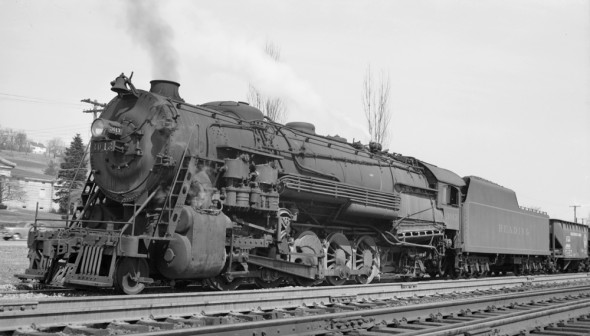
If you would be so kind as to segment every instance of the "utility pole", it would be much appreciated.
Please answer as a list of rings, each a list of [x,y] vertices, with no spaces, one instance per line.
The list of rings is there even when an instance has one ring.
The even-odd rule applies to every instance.
[[[578,207],[582,207],[579,205],[571,205],[570,208],[571,206],[574,210],[574,222],[577,223],[577,217],[576,210]]]
[[[103,109],[98,109],[98,107],[102,107],[102,108],[106,107],[106,104],[97,102],[97,100],[84,99],[80,101],[83,102],[88,103],[93,105],[93,108],[91,109],[83,110],[84,113],[93,113],[94,120],[95,119],[97,119],[97,115],[99,112],[103,112]]]

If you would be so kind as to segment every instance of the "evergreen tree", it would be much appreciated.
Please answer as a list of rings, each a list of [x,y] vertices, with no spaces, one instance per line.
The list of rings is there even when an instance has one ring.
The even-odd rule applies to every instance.
[[[53,201],[59,204],[59,213],[66,213],[68,209],[68,204],[77,200],[87,178],[88,168],[87,170],[88,161],[85,157],[85,147],[82,141],[80,134],[76,134],[69,146],[65,151],[64,160],[60,165],[60,167],[57,178],[57,190],[56,194],[57,198]]]
[[[54,176],[57,174],[58,168],[57,164],[54,160],[50,160],[47,167],[44,171],[44,173],[45,175]]]

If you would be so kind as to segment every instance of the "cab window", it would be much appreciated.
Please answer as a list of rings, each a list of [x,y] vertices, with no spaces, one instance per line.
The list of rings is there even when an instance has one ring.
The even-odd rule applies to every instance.
[[[446,189],[446,200],[448,205],[455,206],[459,206],[459,192],[458,188],[451,186],[447,186]]]

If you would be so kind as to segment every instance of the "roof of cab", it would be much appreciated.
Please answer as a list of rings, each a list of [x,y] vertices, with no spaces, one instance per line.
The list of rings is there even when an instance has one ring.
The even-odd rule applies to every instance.
[[[437,167],[437,166],[420,161],[434,176],[438,181],[459,187],[465,186],[465,182],[460,176],[449,170]]]

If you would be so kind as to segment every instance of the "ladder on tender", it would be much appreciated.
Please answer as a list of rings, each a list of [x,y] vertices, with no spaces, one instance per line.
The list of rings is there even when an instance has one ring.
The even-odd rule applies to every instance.
[[[182,210],[185,205],[188,193],[190,189],[192,179],[195,173],[196,167],[196,159],[192,156],[186,156],[186,150],[183,154],[181,161],[174,178],[172,185],[166,198],[165,202],[158,215],[153,219],[156,223],[154,233],[160,237],[170,237],[174,233]]]

